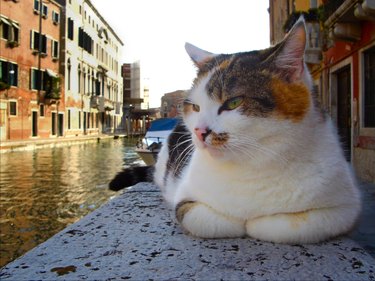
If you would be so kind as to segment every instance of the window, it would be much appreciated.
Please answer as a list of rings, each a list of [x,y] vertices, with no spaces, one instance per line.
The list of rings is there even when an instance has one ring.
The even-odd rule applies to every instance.
[[[74,21],[70,18],[68,18],[68,38],[71,40],[75,39],[74,38]]]
[[[41,117],[44,117],[45,115],[45,109],[44,104],[40,104],[39,109],[40,109],[39,112]]]
[[[84,94],[88,93],[86,91],[86,73],[84,69],[83,76],[83,94]]]
[[[48,6],[47,6],[44,4],[43,3],[41,7],[40,4],[41,1],[39,0],[34,0],[34,4],[33,6],[34,12],[35,14],[39,14],[40,12],[40,8],[42,8],[42,16],[45,18],[49,17],[48,16]]]
[[[19,42],[19,24],[6,18],[1,16],[0,19],[0,23],[1,27],[0,32],[1,34],[1,38],[5,39],[9,42]]]
[[[79,28],[78,41],[78,45],[89,53],[92,54],[92,47],[93,41],[90,35],[89,35],[81,28]]]
[[[39,7],[40,4],[40,1],[38,0],[34,0],[34,12],[38,14],[39,14],[40,9],[40,5]]]
[[[18,86],[18,65],[13,63],[0,60],[0,81],[9,85],[14,86]]]
[[[39,51],[39,45],[40,35],[39,33],[35,31],[31,31],[30,38],[30,47],[32,50]],[[41,50],[40,50],[42,54],[47,54],[47,36],[44,34],[42,34],[41,39]]]
[[[363,106],[364,110],[363,114],[364,120],[364,127],[375,128],[375,46],[374,46],[364,52],[364,97]]]
[[[53,98],[58,98],[59,94],[55,92],[60,90],[59,82],[57,81],[58,77],[56,73],[55,74],[52,70],[46,69],[48,70],[40,70],[32,68],[31,71],[30,76],[30,89],[33,90],[41,90],[45,92],[46,96],[44,97]]]
[[[59,42],[54,40],[52,40],[52,50],[51,55],[52,53],[52,58],[56,58],[55,59],[59,58]]]
[[[52,11],[52,20],[54,24],[58,24],[60,21],[60,17],[58,12]]]
[[[17,102],[15,101],[9,101],[9,115],[12,116],[16,116],[17,114]]]
[[[44,3],[42,6],[42,14],[43,18],[47,18],[48,16],[48,5],[47,7]]]
[[[78,93],[81,93],[81,69],[79,64],[78,67]]]
[[[68,81],[67,86],[69,91],[71,88],[71,63],[69,58],[68,60],[68,67],[67,65],[68,71],[68,78],[67,76]]]
[[[31,83],[30,88],[33,90],[43,90],[43,85],[42,81],[43,81],[44,72],[36,69],[31,69],[31,74],[30,85]]]

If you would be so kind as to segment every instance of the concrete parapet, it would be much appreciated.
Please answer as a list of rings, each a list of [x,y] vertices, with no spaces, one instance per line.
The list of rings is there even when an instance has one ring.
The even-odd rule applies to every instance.
[[[324,243],[307,245],[286,245],[264,242],[248,238],[238,239],[199,239],[184,234],[174,218],[172,213],[164,203],[160,193],[154,185],[142,183],[125,192],[29,252],[22,257],[2,268],[0,272],[0,280],[180,280],[263,280],[267,279],[272,280],[375,280],[375,260],[355,242],[345,237]]]

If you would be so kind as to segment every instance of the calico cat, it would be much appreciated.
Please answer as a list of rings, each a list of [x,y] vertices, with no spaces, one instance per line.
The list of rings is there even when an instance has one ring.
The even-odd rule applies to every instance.
[[[283,243],[314,243],[349,232],[353,227],[361,209],[360,194],[351,170],[344,157],[335,129],[330,120],[318,107],[311,92],[312,82],[304,60],[306,33],[304,20],[300,19],[281,43],[266,50],[220,55],[209,53],[187,43],[186,50],[198,69],[198,73],[184,105],[183,116],[159,154],[155,167],[140,167],[120,173],[109,185],[115,190],[142,180],[153,180],[160,187],[165,198],[173,207],[178,221],[186,231],[194,236],[209,238],[237,237],[248,236],[262,240]]]

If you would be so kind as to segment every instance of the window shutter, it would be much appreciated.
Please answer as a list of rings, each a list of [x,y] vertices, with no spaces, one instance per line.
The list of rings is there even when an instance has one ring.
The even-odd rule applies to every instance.
[[[33,46],[34,46],[33,41],[33,32],[31,29],[30,34],[30,49],[34,49]]]
[[[13,64],[13,68],[14,72],[13,76],[14,82],[13,86],[18,86],[18,66],[17,64]]]
[[[47,39],[46,35],[42,35],[42,53],[47,54]]]

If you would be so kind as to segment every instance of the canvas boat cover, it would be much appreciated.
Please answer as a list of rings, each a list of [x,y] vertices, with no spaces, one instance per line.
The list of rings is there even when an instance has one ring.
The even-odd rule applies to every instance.
[[[155,142],[157,143],[161,142],[165,142],[167,138],[178,122],[180,120],[176,118],[160,118],[162,119],[157,119],[151,122],[151,125],[147,132],[145,136],[146,141],[148,146]]]

